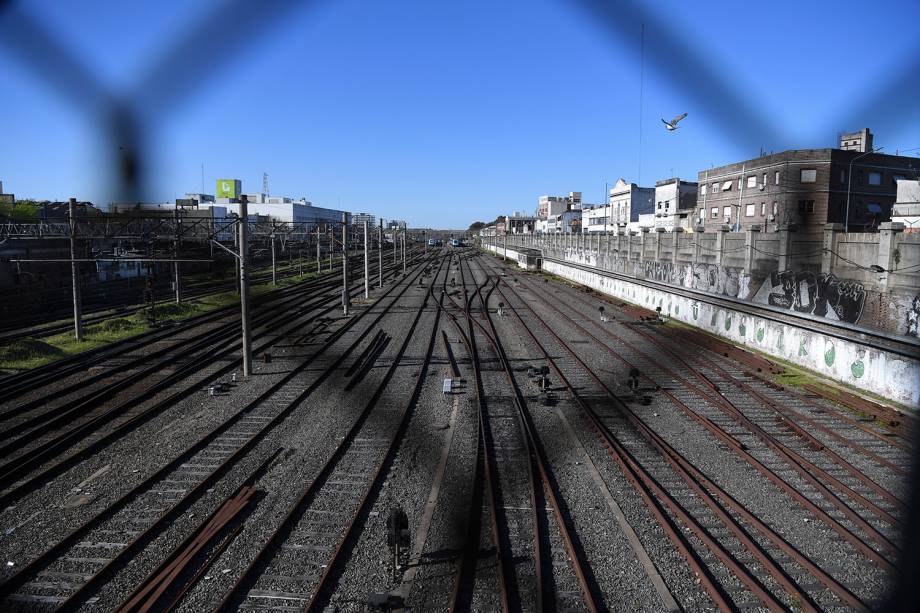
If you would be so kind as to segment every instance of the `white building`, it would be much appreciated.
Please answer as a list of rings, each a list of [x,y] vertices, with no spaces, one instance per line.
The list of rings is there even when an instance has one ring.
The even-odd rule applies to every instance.
[[[569,196],[550,196],[548,195],[540,196],[538,200],[537,217],[545,219],[551,216],[558,215],[566,211],[576,208],[581,208],[582,204],[582,192],[569,192]]]
[[[663,179],[656,182],[655,193],[654,227],[662,227],[669,231],[676,227],[689,228],[693,227],[693,216],[697,201],[698,184],[694,182],[684,181],[677,178]]]
[[[902,223],[905,227],[905,232],[912,233],[920,233],[920,180],[911,180],[904,179],[896,181],[896,200],[893,206],[892,218],[892,222]]]
[[[628,183],[621,177],[609,192],[609,222],[619,227],[634,230],[640,226],[639,214],[654,213],[655,188],[638,187],[635,183]]]

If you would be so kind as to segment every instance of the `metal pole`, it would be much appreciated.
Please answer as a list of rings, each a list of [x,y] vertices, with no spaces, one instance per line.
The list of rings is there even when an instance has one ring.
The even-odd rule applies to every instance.
[[[383,247],[384,249],[383,240],[383,219],[380,219],[378,235],[378,239],[379,243],[378,247],[379,265],[379,272],[378,284],[379,288],[383,288]]]
[[[271,246],[272,268],[272,285],[276,285],[276,255],[275,236],[273,232],[270,234]]]
[[[329,246],[328,250],[329,256],[329,271],[331,272],[333,269],[333,263],[334,241],[334,229],[328,226],[327,231],[329,234]]]
[[[74,328],[75,338],[79,341],[83,341],[80,286],[80,280],[76,252],[76,198],[70,198],[69,203],[68,210],[70,226],[70,250],[72,281],[73,306],[74,320]]]
[[[316,235],[316,268],[317,276],[321,271],[321,258],[320,235],[320,228],[317,222]]]
[[[342,265],[343,279],[342,302],[344,315],[347,316],[349,312],[350,300],[348,292],[348,264],[347,241],[347,233],[348,229],[347,220],[347,213],[342,213]]]
[[[365,219],[363,223],[364,253],[364,275],[365,297],[367,300],[369,297],[369,288],[370,284],[369,277],[369,232],[368,221]]]
[[[243,376],[248,378],[252,372],[252,355],[250,321],[249,304],[248,253],[248,199],[246,195],[241,195],[239,210],[239,263],[240,285],[241,322],[242,332],[242,354]]]
[[[181,235],[180,228],[180,220],[178,208],[175,208],[175,225],[176,229],[174,247],[174,256],[175,260],[174,265],[174,283],[175,301],[177,304],[181,303],[180,267],[179,258],[180,260],[180,239]]]
[[[402,264],[403,274],[407,273],[406,272],[406,247],[407,233],[406,235],[407,230],[404,224],[403,228],[402,239]]]

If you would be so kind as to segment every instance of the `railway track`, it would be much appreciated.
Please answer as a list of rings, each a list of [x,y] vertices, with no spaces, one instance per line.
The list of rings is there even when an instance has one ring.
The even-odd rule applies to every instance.
[[[93,603],[93,594],[111,574],[128,563],[130,559],[234,466],[250,453],[263,438],[292,414],[355,350],[411,285],[421,268],[416,265],[416,271],[384,292],[376,304],[385,303],[373,318],[374,309],[362,310],[331,334],[292,370],[252,401],[234,412],[225,420],[137,485],[73,530],[67,536],[33,559],[0,586],[0,595],[7,607],[21,609],[53,607],[66,610]],[[356,337],[338,351],[331,350],[347,333]]]
[[[235,305],[216,309],[208,313],[193,317],[176,324],[153,330],[53,362],[43,366],[0,377],[0,402],[4,402],[30,391],[44,387],[66,375],[78,372],[109,359],[135,351],[151,343],[170,338],[190,328],[234,314],[239,309]],[[312,289],[337,286],[341,279],[335,272],[294,286],[283,288],[252,298],[253,308],[278,298]]]
[[[574,329],[625,361],[630,354],[622,337],[616,335],[615,345],[590,332],[584,319],[575,320],[572,313],[554,306],[551,320],[558,325],[551,327],[534,311],[535,297],[545,304],[559,298],[550,298],[549,292],[532,283],[504,282],[498,296],[505,298],[520,326],[550,364],[568,392],[588,417],[598,435],[623,468],[642,469],[645,462],[655,472],[664,460],[679,473],[683,481],[724,523],[718,531],[706,527],[719,524],[707,520],[694,527],[692,521],[698,502],[685,502],[683,517],[678,517],[675,505],[668,510],[698,538],[706,536],[707,548],[720,559],[722,570],[730,569],[733,579],[708,570],[712,567],[700,553],[700,544],[684,551],[694,566],[705,572],[707,591],[718,606],[735,607],[745,604],[744,599],[754,593],[767,608],[795,605],[813,609],[837,606],[867,608],[866,601],[855,594],[843,581],[835,579],[808,556],[785,540],[782,536],[739,503],[656,433],[582,359],[568,341],[561,337],[558,324],[565,322],[564,328]],[[658,453],[632,457],[618,438],[639,432]],[[737,543],[719,553],[719,540],[714,535],[724,531],[734,534]],[[749,567],[769,569],[769,583],[756,581],[757,577],[745,576]],[[855,539],[862,554],[874,559],[874,551],[863,539]],[[616,414],[593,400],[597,396],[607,398],[617,409]],[[659,486],[658,501],[664,501],[672,488]],[[676,391],[665,387],[675,381],[659,381],[665,388],[661,393],[668,395]],[[746,556],[730,557],[740,547]],[[808,574],[817,585],[801,578]],[[526,290],[528,295],[525,300],[517,293]],[[675,483],[660,477],[659,484]],[[600,327],[591,316],[591,328]],[[636,474],[636,484],[643,482],[641,475]],[[736,589],[738,579],[744,586],[743,590]],[[579,373],[574,382],[570,380],[573,372]],[[645,497],[651,500],[652,487]],[[735,589],[725,589],[735,581]],[[527,277],[514,275],[515,280]]]
[[[520,388],[487,306],[486,280],[469,295],[463,270],[466,260],[459,259],[459,269],[464,295],[463,305],[453,302],[467,322],[465,333],[454,315],[448,314],[463,338],[472,361],[479,408],[479,444],[482,466],[476,473],[484,482],[473,486],[486,488],[484,497],[488,502],[492,541],[495,545],[498,586],[498,603],[502,610],[574,608],[596,611],[599,607],[591,581],[591,571],[583,561],[584,557],[571,527],[571,522],[530,417],[528,403]],[[472,507],[465,555],[455,584],[451,610],[478,608],[473,599],[478,569],[475,560],[480,541],[476,516],[481,511]],[[513,394],[508,399],[486,392],[487,385],[492,390],[510,386]],[[473,300],[479,301],[478,312],[486,323],[481,325],[474,315]],[[499,363],[499,369],[483,368],[486,362]],[[488,345],[492,353],[485,353],[477,336]],[[526,566],[519,563],[522,559],[530,561]]]
[[[0,506],[7,505],[43,485],[56,476],[130,432],[186,397],[199,391],[238,367],[238,332],[235,326],[203,332],[195,341],[190,339],[176,345],[174,350],[129,377],[106,386],[96,394],[85,398],[81,396],[52,410],[18,422],[4,430],[8,442],[0,448],[6,461],[0,465]],[[259,353],[273,346],[277,338],[301,327],[304,320],[321,319],[339,307],[340,293],[334,290],[327,294],[316,297],[297,294],[278,303],[254,319],[254,352]],[[112,405],[106,400],[146,378],[134,393]],[[354,296],[360,293],[362,283],[357,283],[351,291]],[[281,308],[296,307],[292,313]],[[211,371],[214,364],[222,364]],[[44,406],[42,400],[35,406]],[[66,453],[75,447],[77,451]]]
[[[72,308],[72,302],[69,297],[62,300],[53,302],[39,301],[44,320],[49,319],[49,313],[60,314],[51,317],[60,318],[64,320],[45,324],[33,317],[26,319],[8,318],[0,327],[0,344],[4,344],[25,338],[42,338],[72,331],[74,322],[65,319]],[[141,311],[146,307],[137,302],[142,293],[141,287],[115,293],[103,291],[98,292],[97,299],[84,306],[83,326],[98,324],[111,319],[125,317]],[[182,293],[184,301],[194,300],[233,290],[236,284],[235,278],[183,283]],[[250,284],[266,283],[272,279],[271,271],[263,266],[256,270],[250,277]],[[301,274],[290,268],[276,272],[276,279],[284,279]],[[168,286],[162,286],[157,289],[165,295],[171,295],[172,291]],[[309,265],[304,267],[309,272],[316,265]],[[84,295],[84,300],[91,297]],[[158,304],[165,303],[161,299]],[[112,304],[118,305],[113,309]]]
[[[434,309],[430,329],[427,333],[421,370],[407,399],[399,405],[389,404],[380,407],[383,395],[401,362],[425,313],[432,313],[426,293],[415,312],[406,337],[389,361],[386,371],[371,390],[364,389],[365,400],[357,414],[350,417],[350,424],[335,448],[306,487],[301,492],[220,604],[221,610],[274,608],[308,610],[320,610],[326,605],[349,542],[372,502],[392,461],[422,388],[439,326],[439,312]],[[443,268],[442,260],[430,283],[435,283]],[[359,357],[357,361],[374,359],[372,351]],[[345,374],[360,372],[354,366]]]

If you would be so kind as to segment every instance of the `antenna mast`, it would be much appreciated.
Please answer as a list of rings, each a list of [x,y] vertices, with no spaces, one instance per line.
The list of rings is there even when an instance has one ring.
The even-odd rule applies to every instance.
[[[268,174],[263,172],[263,181],[262,190],[265,196],[268,197],[269,195],[269,191]]]

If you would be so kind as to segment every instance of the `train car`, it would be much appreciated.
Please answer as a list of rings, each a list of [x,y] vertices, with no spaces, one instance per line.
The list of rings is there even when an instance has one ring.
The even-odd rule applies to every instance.
[[[453,247],[458,247],[462,246],[462,242],[458,239],[452,239],[449,244]]]

